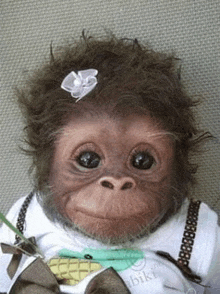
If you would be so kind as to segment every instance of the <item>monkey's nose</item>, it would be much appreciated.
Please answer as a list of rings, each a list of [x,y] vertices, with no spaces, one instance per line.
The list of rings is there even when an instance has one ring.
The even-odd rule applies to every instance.
[[[100,185],[106,188],[118,190],[125,190],[134,188],[136,186],[135,182],[132,178],[128,177],[123,177],[118,179],[111,177],[104,177],[100,179],[99,182]]]

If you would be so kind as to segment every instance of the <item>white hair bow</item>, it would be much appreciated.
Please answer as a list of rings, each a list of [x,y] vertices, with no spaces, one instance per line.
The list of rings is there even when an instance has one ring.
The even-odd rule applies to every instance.
[[[97,83],[97,80],[95,76],[99,73],[96,69],[88,69],[86,70],[78,71],[78,74],[73,71],[68,74],[64,79],[61,85],[61,88],[71,93],[71,96],[77,99],[76,102],[78,101],[91,91],[93,90]]]

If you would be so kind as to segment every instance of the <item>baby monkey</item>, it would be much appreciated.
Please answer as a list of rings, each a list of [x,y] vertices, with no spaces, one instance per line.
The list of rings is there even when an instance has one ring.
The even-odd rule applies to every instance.
[[[8,218],[12,218],[18,214],[20,229],[27,237],[34,236],[37,245],[44,254],[46,262],[58,255],[64,257],[61,253],[64,248],[70,250],[68,258],[90,259],[102,266],[96,277],[87,277],[75,286],[60,286],[60,293],[120,293],[145,293],[185,293],[190,289],[198,289],[189,283],[193,282],[204,281],[215,267],[215,263],[219,232],[216,215],[208,206],[198,201],[191,200],[189,190],[194,181],[196,166],[189,160],[203,142],[210,137],[209,133],[203,133],[196,126],[192,108],[197,104],[183,89],[176,64],[178,59],[172,54],[159,53],[146,46],[139,44],[137,40],[117,39],[114,35],[101,40],[83,35],[80,40],[51,51],[50,61],[40,67],[28,81],[24,88],[16,90],[20,106],[26,120],[25,135],[29,148],[25,151],[32,157],[32,170],[34,177],[34,192],[30,194],[23,205],[23,199],[18,201]],[[209,215],[209,220],[213,225],[211,230],[204,219],[203,214]],[[210,240],[209,248],[198,245]],[[207,252],[211,252],[203,265],[203,271],[201,265]],[[138,262],[143,263],[141,269],[135,272]],[[119,269],[115,262],[119,258]],[[61,287],[69,287],[68,291]],[[26,222],[26,228],[21,227]],[[125,260],[129,261],[123,266]]]

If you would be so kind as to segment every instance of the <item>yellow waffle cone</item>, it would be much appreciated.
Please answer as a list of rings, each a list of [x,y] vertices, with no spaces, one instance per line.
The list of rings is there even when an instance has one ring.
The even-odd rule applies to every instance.
[[[54,259],[49,260],[48,265],[57,278],[58,279],[64,279],[66,284],[71,285],[75,285],[77,284],[83,279],[91,273],[100,270],[102,267],[99,263],[93,262],[89,260],[76,259],[60,258],[54,258]]]

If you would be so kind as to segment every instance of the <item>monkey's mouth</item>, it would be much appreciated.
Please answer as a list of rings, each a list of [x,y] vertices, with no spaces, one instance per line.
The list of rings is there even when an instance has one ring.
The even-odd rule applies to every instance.
[[[142,220],[145,215],[146,217],[146,212],[138,212],[134,214],[130,214],[126,216],[123,215],[119,216],[121,215],[116,216],[102,215],[91,212],[89,212],[86,210],[82,209],[78,209],[76,212],[92,218],[95,219],[105,220],[114,221],[119,221],[127,220],[138,219],[142,218]]]

